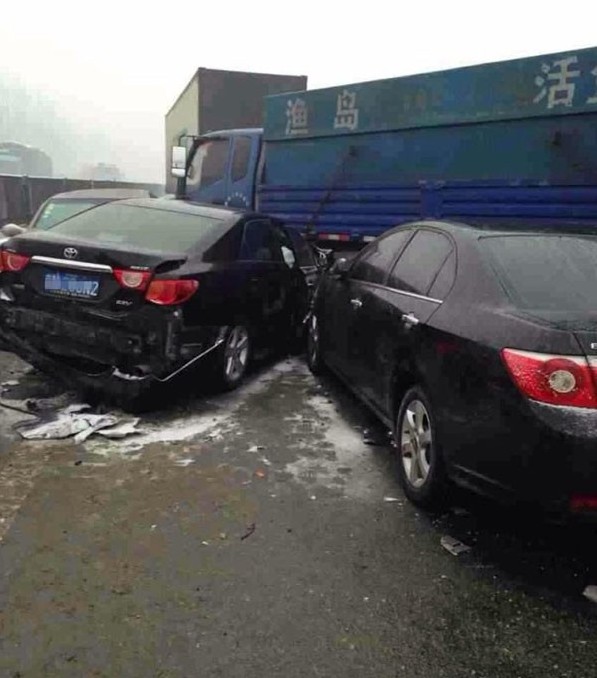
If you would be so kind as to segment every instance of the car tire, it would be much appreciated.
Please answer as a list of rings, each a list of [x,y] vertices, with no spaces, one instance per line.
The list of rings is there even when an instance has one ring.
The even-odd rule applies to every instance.
[[[307,362],[309,368],[312,373],[316,375],[321,374],[324,368],[323,361],[321,355],[321,342],[319,321],[318,317],[315,313],[311,313],[307,319],[306,328],[306,340]]]
[[[414,503],[422,507],[431,508],[441,505],[445,499],[447,483],[444,465],[436,429],[432,406],[422,387],[416,386],[407,391],[401,402],[396,419],[394,437],[397,454],[398,476],[402,487],[407,497]]]
[[[218,380],[221,387],[225,390],[232,390],[238,387],[245,377],[251,357],[251,341],[249,331],[246,326],[238,325],[227,329],[224,335],[224,339],[220,351],[220,358],[218,362]]]

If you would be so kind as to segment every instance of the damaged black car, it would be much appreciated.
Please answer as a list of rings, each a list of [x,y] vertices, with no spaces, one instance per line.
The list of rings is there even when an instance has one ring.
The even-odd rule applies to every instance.
[[[200,365],[208,365],[223,388],[232,389],[241,383],[252,358],[279,348],[285,349],[299,343],[308,304],[308,287],[299,262],[293,238],[282,225],[263,215],[185,202],[138,199],[108,203],[73,216],[45,232],[30,232],[8,240],[0,252],[0,334],[12,351],[36,367],[78,386],[115,395],[125,403],[134,401],[156,385],[170,381]]]

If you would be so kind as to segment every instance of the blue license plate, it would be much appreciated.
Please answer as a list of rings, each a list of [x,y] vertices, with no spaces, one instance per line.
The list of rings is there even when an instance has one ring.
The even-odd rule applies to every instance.
[[[97,298],[99,291],[99,278],[91,276],[56,271],[44,273],[44,291],[50,293],[65,296],[87,298]]]

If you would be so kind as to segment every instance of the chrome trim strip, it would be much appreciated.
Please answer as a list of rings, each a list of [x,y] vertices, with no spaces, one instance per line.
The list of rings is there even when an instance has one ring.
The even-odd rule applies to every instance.
[[[169,381],[192,365],[212,352],[220,346],[224,342],[224,338],[218,338],[216,342],[210,347],[201,353],[189,360],[188,362],[165,377],[160,378],[150,374],[139,377],[123,373],[117,368],[113,368],[111,376],[127,381],[141,382],[150,379],[163,383],[168,382]]]
[[[31,262],[35,263],[74,269],[113,273],[113,270],[111,266],[92,263],[90,262],[84,262],[40,256],[32,256]]]
[[[356,279],[352,279],[354,282],[386,291],[392,292],[403,295],[409,297],[432,302],[441,305],[444,301],[430,297],[393,288],[375,283],[365,281],[361,281]]]

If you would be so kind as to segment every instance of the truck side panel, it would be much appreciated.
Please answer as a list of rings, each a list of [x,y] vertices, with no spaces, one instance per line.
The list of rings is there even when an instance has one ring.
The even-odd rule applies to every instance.
[[[259,188],[260,208],[299,228],[311,223],[323,234],[349,234],[353,238],[375,236],[395,224],[421,217],[543,219],[551,218],[597,221],[597,114],[532,119],[461,126],[407,130],[386,133],[273,142],[267,142],[267,164],[266,183]]]
[[[597,222],[597,48],[567,54],[551,55],[383,81],[305,92],[295,96],[269,97],[266,103],[266,176],[259,190],[260,207],[302,229],[311,224],[319,234],[359,240],[374,237],[393,225],[421,217],[434,217],[539,222],[547,220]]]

